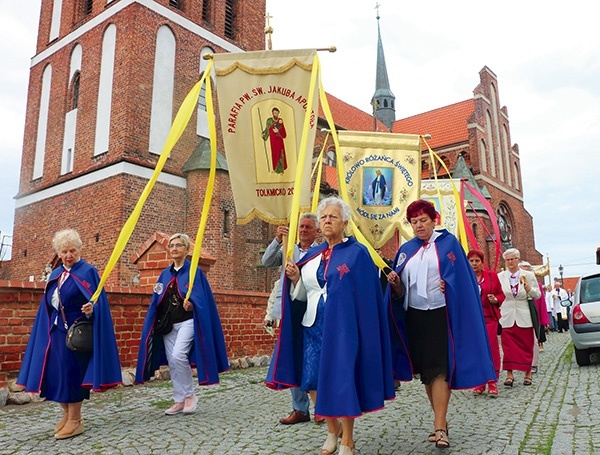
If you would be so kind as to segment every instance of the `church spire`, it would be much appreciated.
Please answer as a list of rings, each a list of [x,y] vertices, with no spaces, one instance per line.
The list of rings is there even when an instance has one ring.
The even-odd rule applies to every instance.
[[[379,13],[379,8],[380,4],[376,2],[377,17],[376,15],[378,34],[377,56],[376,79],[376,89],[371,101],[373,108],[373,112],[375,117],[385,124],[390,131],[395,120],[395,97],[391,91],[388,76],[382,42],[379,22],[380,18]]]

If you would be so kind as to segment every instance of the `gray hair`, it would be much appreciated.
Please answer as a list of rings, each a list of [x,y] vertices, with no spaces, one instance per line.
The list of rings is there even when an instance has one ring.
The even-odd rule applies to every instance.
[[[184,245],[186,249],[187,250],[191,249],[190,248],[191,243],[190,238],[187,234],[180,233],[176,233],[171,236],[168,243],[169,244],[175,239],[180,239]]]
[[[65,229],[55,233],[52,239],[52,244],[55,251],[59,253],[62,247],[69,244],[74,244],[78,250],[82,248],[82,242],[80,237],[78,233],[73,229]]]
[[[509,248],[503,253],[503,257],[505,260],[507,256],[510,255],[514,254],[517,258],[520,258],[520,253],[518,249],[514,248]]]
[[[318,219],[317,217],[314,213],[310,212],[304,212],[306,213],[302,213],[299,218],[299,222],[302,220],[306,218],[312,220],[314,223],[315,227],[319,227]]]
[[[343,200],[339,198],[334,196],[330,196],[320,201],[317,210],[317,218],[321,219],[320,218],[321,212],[328,206],[337,206],[341,209],[342,221],[349,221],[351,216],[351,211],[349,205]]]

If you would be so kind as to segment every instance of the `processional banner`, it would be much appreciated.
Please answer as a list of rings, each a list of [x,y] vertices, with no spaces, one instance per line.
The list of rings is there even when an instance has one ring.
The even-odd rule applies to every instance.
[[[421,181],[421,199],[427,200],[434,204],[436,210],[442,217],[436,221],[437,226],[442,227],[446,229],[458,238],[459,236],[459,216],[457,208],[454,190],[450,181],[446,180],[432,180],[427,179]]]
[[[409,238],[413,236],[411,228],[403,222],[407,205],[419,197],[421,170],[421,147],[420,136],[416,135],[370,132],[338,131],[341,159],[344,171],[344,181],[346,185],[354,222],[369,243],[375,248],[380,248],[392,237],[397,228],[403,237]]]
[[[308,97],[316,50],[275,51],[217,54],[213,55],[217,84],[217,94],[225,151],[235,203],[238,223],[244,225],[256,216],[270,223],[279,224],[288,223],[294,191],[300,191],[300,207],[307,211],[310,204],[310,189],[311,159],[300,159],[300,154],[312,154],[316,132],[318,96]],[[302,185],[294,185],[297,174],[302,176]],[[308,135],[305,141],[306,146],[301,150],[302,135]]]

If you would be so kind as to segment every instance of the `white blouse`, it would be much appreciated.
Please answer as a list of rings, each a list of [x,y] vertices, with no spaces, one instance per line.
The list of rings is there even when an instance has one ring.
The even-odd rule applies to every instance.
[[[439,272],[437,251],[434,244],[435,240],[441,234],[435,230],[428,241],[411,257],[402,271],[402,280],[406,285],[407,289],[405,303],[405,308],[409,307],[420,310],[430,310],[440,308],[446,305],[444,294],[440,291],[440,285],[441,277]]]

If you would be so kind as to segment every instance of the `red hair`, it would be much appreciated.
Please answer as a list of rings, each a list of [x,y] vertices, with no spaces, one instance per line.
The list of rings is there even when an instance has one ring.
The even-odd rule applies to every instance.
[[[470,259],[473,257],[479,257],[482,262],[484,262],[484,256],[482,252],[478,250],[474,249],[473,249],[469,251],[467,255],[467,258]]]
[[[407,207],[406,214],[407,221],[409,221],[413,218],[418,216],[422,214],[428,215],[432,220],[437,220],[439,215],[435,209],[434,205],[430,202],[422,199],[420,199],[413,202]]]

